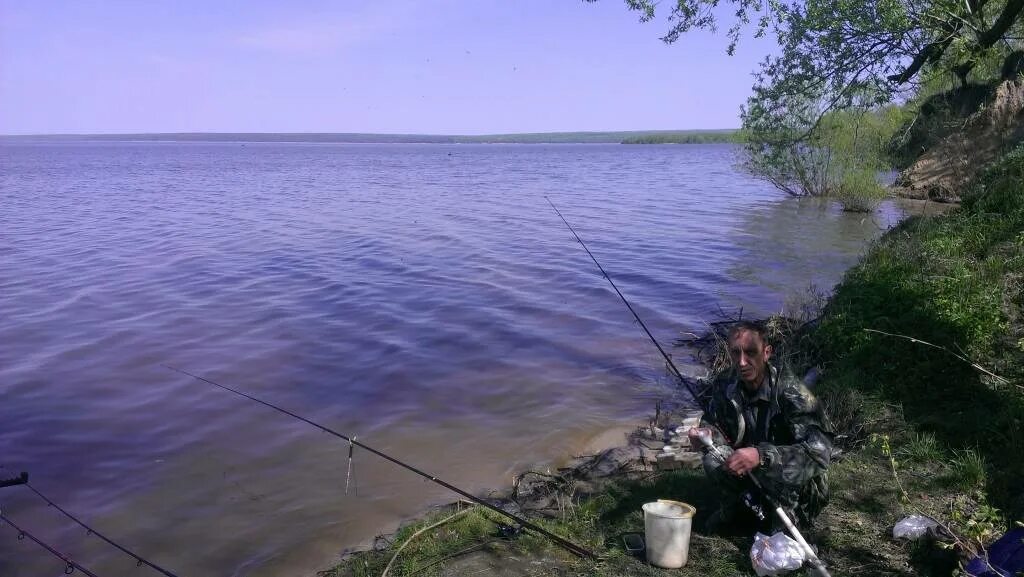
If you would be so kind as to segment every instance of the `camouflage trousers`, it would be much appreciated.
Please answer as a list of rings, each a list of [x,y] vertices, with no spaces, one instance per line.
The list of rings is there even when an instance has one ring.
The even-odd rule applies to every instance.
[[[754,473],[761,485],[763,492],[756,487],[749,476],[737,477],[725,469],[722,460],[710,450],[703,456],[703,464],[706,474],[719,490],[722,510],[726,516],[748,508],[748,504],[744,502],[744,495],[749,494],[753,495],[762,509],[767,522],[776,523],[774,511],[776,505],[783,507],[795,523],[802,528],[810,527],[817,516],[829,501],[829,487],[827,471],[822,470],[802,483],[795,483],[789,480],[783,467],[770,468],[766,470],[756,469]],[[732,448],[719,445],[719,449],[727,459],[732,452]],[[782,527],[773,527],[774,530]]]

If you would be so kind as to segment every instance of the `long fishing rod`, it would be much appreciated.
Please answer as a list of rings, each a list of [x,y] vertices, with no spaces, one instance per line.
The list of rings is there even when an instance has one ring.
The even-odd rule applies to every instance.
[[[599,559],[595,553],[524,519],[487,502],[466,491],[358,441],[325,426],[280,407],[235,389],[225,386],[203,377],[168,365],[162,365],[166,368],[209,384],[256,402],[303,422],[345,441],[352,445],[357,446],[431,481],[464,497],[473,502],[511,519],[522,527],[536,532],[550,539],[568,551],[580,557],[594,559]]]
[[[124,553],[133,558],[139,566],[145,565],[169,577],[177,577],[175,574],[151,562],[137,554],[115,542],[98,531],[77,518],[73,515],[58,505],[26,481],[22,484],[26,486],[48,504],[88,531],[88,533],[94,535]]]
[[[689,379],[685,378],[651,332],[604,268],[599,262],[576,231],[554,204],[546,195],[545,198],[568,228],[596,265],[604,277],[610,284],[657,349],[664,358],[668,366],[674,374],[686,387],[697,404],[701,405],[700,398],[697,392],[692,386]]]
[[[0,511],[0,519],[13,527],[18,533],[18,539],[20,540],[27,537],[51,553],[51,554],[60,559],[66,564],[65,574],[72,574],[74,570],[78,570],[89,577],[99,577],[67,556],[61,553],[51,546],[42,541],[16,524]]]

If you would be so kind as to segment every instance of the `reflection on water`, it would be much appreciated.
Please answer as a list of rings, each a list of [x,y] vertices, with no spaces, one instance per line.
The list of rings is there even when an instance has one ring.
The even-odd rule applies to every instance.
[[[735,237],[735,249],[743,255],[729,272],[736,280],[747,285],[747,290],[738,292],[739,298],[733,305],[771,312],[777,294],[813,286],[827,290],[850,265],[849,255],[857,253],[872,239],[895,222],[900,211],[890,202],[883,204],[875,215],[845,213],[829,201],[814,198],[804,199],[788,198],[781,201],[756,208],[744,220]]]
[[[26,469],[40,489],[96,526],[180,575],[296,575],[309,573],[431,503],[452,498],[441,489],[357,450],[355,494],[343,495],[347,446],[302,424],[162,368],[167,362],[290,408],[474,491],[503,486],[521,468],[555,463],[607,428],[632,422],[666,391],[662,361],[546,201],[549,194],[578,230],[663,344],[724,308],[742,306],[755,315],[777,310],[788,295],[812,282],[827,288],[899,212],[891,206],[872,220],[781,197],[769,187],[734,171],[731,146],[399,145],[72,143],[0,146],[0,256],[0,393],[0,476]],[[102,575],[134,571],[132,562],[81,532],[20,488],[4,489],[4,511]],[[0,527],[0,575],[22,576],[52,573],[61,565]]]
[[[745,218],[736,237],[736,249],[742,255],[730,272],[735,280],[746,285],[746,290],[737,291],[738,298],[732,301],[733,307],[744,307],[758,314],[779,310],[777,295],[789,293],[797,300],[806,295],[803,289],[826,293],[852,264],[851,256],[861,253],[867,244],[908,215],[927,214],[947,211],[948,206],[909,200],[889,200],[881,203],[873,214],[843,212],[835,201],[815,198],[788,198],[779,202],[766,204],[755,209]]]

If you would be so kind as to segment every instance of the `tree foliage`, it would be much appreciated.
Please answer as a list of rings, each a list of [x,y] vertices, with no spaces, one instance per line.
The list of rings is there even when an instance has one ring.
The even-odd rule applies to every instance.
[[[670,28],[662,39],[670,44],[689,31],[697,29],[717,30],[725,13],[733,15],[728,32],[728,53],[734,52],[744,31],[751,31],[755,38],[774,31],[783,49],[783,55],[768,61],[762,72],[767,72],[772,62],[796,65],[792,72],[811,77],[795,81],[796,86],[806,82],[808,89],[824,83],[840,92],[863,85],[872,85],[892,90],[909,83],[929,68],[942,67],[964,76],[996,45],[1021,41],[1021,17],[1024,10],[1023,0],[677,0],[668,13]],[[641,20],[648,21],[656,17],[657,0],[625,0],[628,7],[641,13]]]
[[[875,174],[890,167],[887,159],[889,140],[907,117],[905,109],[895,106],[885,106],[871,109],[856,108],[832,111],[822,116],[815,129],[803,137],[781,138],[779,127],[767,127],[747,132],[747,166],[752,172],[769,181],[778,188],[793,196],[836,196],[848,210],[874,206],[883,195]]]
[[[753,93],[741,113],[754,169],[788,192],[795,194],[816,194],[828,187],[806,185],[824,174],[809,175],[828,152],[819,150],[821,123],[831,112],[849,110],[871,111],[893,101],[901,101],[937,75],[954,75],[962,85],[976,69],[992,70],[992,62],[1004,60],[1004,71],[1024,39],[1024,0],[675,0],[668,14],[669,29],[662,39],[670,44],[689,31],[698,29],[715,30],[728,23],[728,52],[732,54],[745,32],[756,37],[774,33],[781,49],[764,60],[755,74]],[[641,13],[641,20],[653,20],[657,14],[657,0],[625,0],[628,7]]]

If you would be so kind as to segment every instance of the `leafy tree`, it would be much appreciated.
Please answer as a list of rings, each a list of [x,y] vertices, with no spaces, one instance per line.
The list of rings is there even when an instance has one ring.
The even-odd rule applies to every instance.
[[[888,168],[887,149],[891,136],[904,122],[907,116],[905,109],[893,105],[868,109],[854,108],[832,111],[822,116],[815,129],[806,135],[797,135],[798,129],[786,126],[767,126],[762,124],[747,132],[747,168],[789,194],[795,196],[836,196],[848,210],[862,210],[873,207],[885,194],[874,175]],[[782,118],[788,122],[798,115]]]
[[[676,0],[668,15],[670,27],[662,40],[671,43],[693,29],[717,30],[725,13],[733,16],[727,33],[729,54],[735,50],[744,31],[759,37],[772,32],[778,40],[781,52],[766,59],[755,74],[753,93],[741,113],[747,137],[752,169],[791,194],[826,194],[831,187],[830,152],[819,149],[828,139],[821,136],[821,123],[831,112],[849,110],[872,111],[889,102],[902,100],[936,75],[953,74],[962,85],[973,70],[1001,57],[1003,73],[1020,69],[1024,0]],[[655,19],[657,0],[624,0],[629,8],[641,12],[641,21]]]
[[[773,62],[789,64],[796,76],[811,76],[792,80],[790,87],[807,83],[807,89],[826,84],[838,92],[861,85],[874,85],[892,90],[908,84],[929,67],[942,67],[955,72],[962,78],[993,48],[1021,40],[1021,17],[1024,10],[1024,0],[677,0],[667,16],[671,27],[662,39],[670,44],[692,29],[716,30],[719,25],[718,7],[732,6],[734,18],[728,32],[730,54],[735,50],[743,31],[752,29],[757,38],[772,30],[776,33],[784,50],[782,56],[766,63],[761,72],[771,76]],[[625,0],[628,7],[641,13],[641,20],[648,21],[655,17],[658,0]]]

